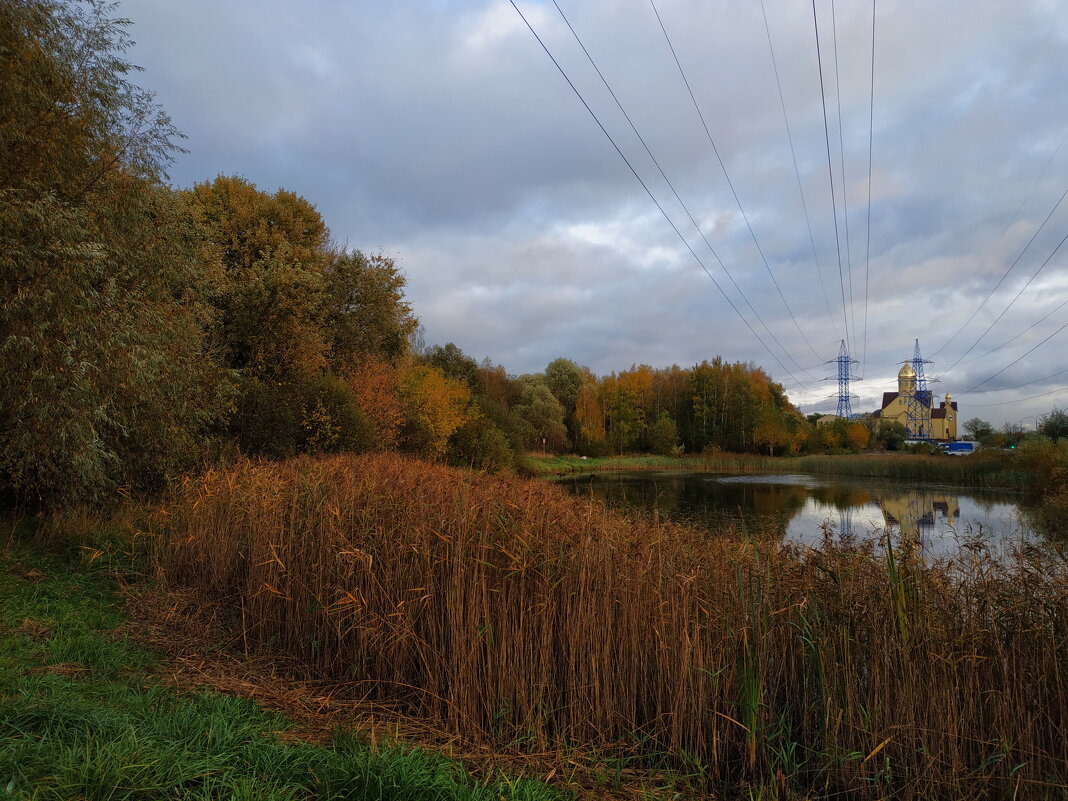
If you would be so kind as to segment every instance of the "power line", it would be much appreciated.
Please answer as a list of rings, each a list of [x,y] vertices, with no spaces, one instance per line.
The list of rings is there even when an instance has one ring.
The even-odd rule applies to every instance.
[[[1007,405],[1012,404],[1016,404],[1055,394],[1064,393],[1066,388],[1062,388],[1024,398],[1015,399],[1008,401],[993,403],[981,404],[969,403],[970,406],[977,407],[990,407]]]
[[[1001,387],[996,389],[980,390],[971,394],[982,394],[986,393],[1007,391],[1017,389],[1034,384],[1043,382],[1061,375],[1068,373],[1068,368],[1044,377],[1008,387]]]
[[[835,238],[842,299],[843,321],[848,347],[848,336],[849,328],[845,296],[845,285],[841,254],[841,245],[838,225],[836,200],[835,196],[832,163],[830,149],[829,127],[827,117],[825,90],[821,56],[815,0],[812,0],[812,5],[818,65],[819,69],[820,85],[828,169],[832,206],[832,214],[834,221]]]
[[[1066,235],[1042,264],[1031,276],[1013,299],[991,323],[987,328],[980,336],[942,375],[946,374],[962,360],[1004,316],[1008,312],[1023,293],[1054,257],[1068,239],[1068,235]]]
[[[520,9],[514,0],[508,0],[544,51],[601,130],[668,223],[738,316],[754,336],[786,373],[803,389],[808,390],[807,386],[790,371],[759,335],[716,280],[703,261],[697,254],[636,170],[575,85]]]
[[[1065,143],[1068,139],[1068,132],[1067,130],[1058,145],[1047,161],[1039,175],[1034,180],[1025,196],[1021,201],[1011,219],[1006,225],[992,246],[987,250],[987,254],[980,266],[980,273],[989,261],[992,254],[1013,224],[1017,221],[1023,208],[1031,196],[1034,190],[1046,173]],[[935,355],[948,346],[970,321],[974,315],[974,313],[965,324],[952,335],[935,353]],[[1001,283],[1000,280],[998,284],[991,292],[991,296]],[[989,300],[990,294],[983,302],[985,304],[986,300]],[[1010,267],[1006,274],[1011,271],[1012,267]],[[976,309],[976,314],[979,310],[980,309]],[[1056,209],[1056,204],[1053,209]],[[1003,282],[1005,276],[1002,279]]]
[[[733,285],[770,337],[789,358],[789,354],[758,312],[727,268],[700,225],[676,189],[633,121],[570,21],[557,1],[553,0],[553,4],[622,114],[676,199],[687,215],[700,236]],[[798,366],[801,371],[807,373],[807,369]]]
[[[841,99],[836,25],[834,0],[831,0],[832,30],[832,36],[835,76],[835,87],[839,134],[840,154],[840,162],[842,181],[841,185],[843,201],[843,215],[846,250],[847,273],[849,292],[849,306],[852,323],[852,337],[854,344],[856,340],[855,323],[855,308],[853,291],[850,236],[847,191],[847,180],[845,167],[843,123],[841,105]]]
[[[1059,328],[1036,345],[1020,356],[1012,362],[979,383],[974,385],[960,394],[967,394],[972,392],[1002,373],[1010,367],[1016,364],[1035,350],[1047,342],[1066,328],[1068,328],[1068,323],[1066,323]]]
[[[772,39],[764,5],[764,0],[760,0],[762,14],[780,101],[789,142],[790,150],[800,195],[814,261],[819,279],[829,321],[833,325],[828,295],[819,259],[817,253],[811,221],[804,192],[797,159],[795,146],[789,121],[785,102]]]
[[[867,330],[870,253],[871,207],[872,162],[873,144],[873,118],[874,96],[876,8],[876,0],[872,0],[871,69],[870,99],[869,110],[869,149],[867,195],[867,209],[865,271],[864,317],[863,328],[863,348],[861,366],[861,372],[865,372],[866,364]]]
[[[811,352],[818,358],[823,358],[815,350],[804,333],[771,268],[761,247],[731,179],[702,112],[661,17],[654,0],[649,0],[687,90],[700,119],[703,128],[716,156],[717,160],[762,261],[796,328]]]
[[[1061,196],[1020,252],[996,284],[964,323],[935,353],[936,354],[946,347],[962,332],[978,313],[982,309],[1020,261],[1031,245],[1068,194],[1068,189]]]
[[[968,364],[986,357],[1010,344],[1017,339],[1032,330],[1068,304],[1068,300],[1065,300],[1051,311],[1009,339],[984,353],[963,361],[962,359],[961,364]]]

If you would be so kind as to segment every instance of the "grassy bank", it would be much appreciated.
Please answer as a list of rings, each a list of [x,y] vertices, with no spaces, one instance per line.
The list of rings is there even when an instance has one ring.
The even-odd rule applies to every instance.
[[[790,470],[797,459],[770,458],[747,454],[733,454],[721,452],[711,455],[661,456],[642,454],[584,458],[572,455],[549,455],[527,454],[523,463],[524,471],[533,476],[548,476],[575,473],[618,471],[661,470],[682,470],[720,472],[782,472]]]
[[[244,465],[185,485],[160,517],[159,569],[170,583],[197,588],[205,602],[229,608],[249,650],[298,658],[302,673],[333,679],[365,697],[382,699],[487,744],[518,744],[537,752],[581,745],[638,765],[670,765],[711,790],[779,797],[840,795],[857,799],[1056,798],[1068,791],[1063,739],[1068,728],[1068,566],[1053,549],[998,563],[975,546],[950,565],[926,565],[907,551],[829,545],[819,551],[793,551],[756,537],[748,540],[619,516],[540,482],[492,478],[386,455]]]
[[[1016,451],[988,450],[964,457],[899,453],[880,453],[775,457],[717,452],[712,454],[671,457],[644,455],[630,455],[590,458],[573,456],[527,455],[524,464],[527,473],[536,477],[574,473],[643,470],[680,470],[747,473],[808,473],[899,480],[973,487],[986,487],[1040,493],[1048,488],[1058,466],[1068,471],[1068,453],[1065,448],[1050,443],[1036,442],[1027,444]]]
[[[527,780],[479,782],[466,775],[456,763],[400,746],[376,747],[339,732],[327,748],[292,741],[290,722],[243,699],[210,692],[183,694],[162,684],[156,657],[124,637],[115,583],[100,559],[92,563],[11,541],[0,545],[0,797],[15,799],[131,799],[264,799],[292,801],[308,799],[454,799],[496,801],[501,798],[539,801],[563,798],[547,787]]]

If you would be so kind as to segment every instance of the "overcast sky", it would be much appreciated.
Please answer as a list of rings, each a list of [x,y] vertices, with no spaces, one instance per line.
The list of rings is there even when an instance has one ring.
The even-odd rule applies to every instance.
[[[1068,305],[1068,246],[1052,257],[1008,312],[972,347],[1068,233],[1068,200],[1057,208],[987,304],[950,340],[1014,263],[1068,187],[1068,92],[1068,3],[1023,0],[877,1],[871,179],[868,174],[872,3],[846,1],[816,0],[835,206],[832,202],[812,3],[766,0],[767,30],[759,1],[657,0],[656,6],[705,120],[707,135],[649,0],[557,0],[696,223],[683,210],[551,2],[516,2],[678,229],[672,228],[508,1],[274,0],[126,0],[119,12],[131,19],[139,84],[152,90],[189,140],[170,174],[175,185],[189,186],[221,174],[240,174],[267,191],[289,188],[315,203],[339,243],[392,255],[408,278],[408,294],[432,344],[454,342],[477,360],[487,356],[515,374],[540,370],[561,355],[602,373],[639,364],[688,366],[714,355],[761,364],[806,411],[834,409],[833,360],[844,337],[857,363],[854,410],[872,410],[919,338],[938,396],[948,391],[959,401],[961,415],[1033,427],[1035,415],[1068,402],[1068,371],[1068,353]],[[768,40],[770,32],[796,159],[795,167]],[[998,375],[993,375],[1048,337],[1049,341]]]

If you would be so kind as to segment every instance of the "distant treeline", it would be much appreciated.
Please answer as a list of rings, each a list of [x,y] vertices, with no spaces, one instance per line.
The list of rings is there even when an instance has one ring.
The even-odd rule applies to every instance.
[[[236,453],[282,458],[301,453],[397,449],[487,469],[506,467],[525,449],[587,453],[700,451],[708,448],[779,453],[862,446],[869,433],[857,423],[817,432],[759,367],[713,359],[688,369],[639,366],[601,378],[565,359],[554,360],[542,374],[513,377],[497,364],[476,362],[453,345],[424,347],[417,319],[404,296],[405,278],[389,256],[337,246],[313,203],[289,191],[265,192],[243,177],[219,177],[184,191],[168,187],[165,169],[180,150],[181,136],[152,96],[129,81],[127,21],[113,17],[113,6],[44,0],[16,0],[0,5],[0,357],[0,493],[10,501],[46,506],[103,499],[128,491],[152,491],[183,472]]]

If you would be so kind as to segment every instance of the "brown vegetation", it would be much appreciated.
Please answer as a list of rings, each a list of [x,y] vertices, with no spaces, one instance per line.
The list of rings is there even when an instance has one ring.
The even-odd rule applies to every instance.
[[[231,472],[213,472],[181,489],[167,512],[160,566],[168,581],[195,586],[206,598],[231,602],[247,648],[296,657],[308,675],[326,677],[486,743],[526,743],[536,750],[578,743],[684,769],[714,786],[778,785],[805,793],[845,792],[863,798],[1045,797],[1068,786],[1063,739],[1068,715],[1068,568],[1054,551],[997,563],[977,547],[956,564],[928,566],[906,552],[865,547],[798,552],[774,542],[741,541],[647,520],[630,520],[538,482],[493,478],[387,455],[303,458],[280,464],[248,463]]]

